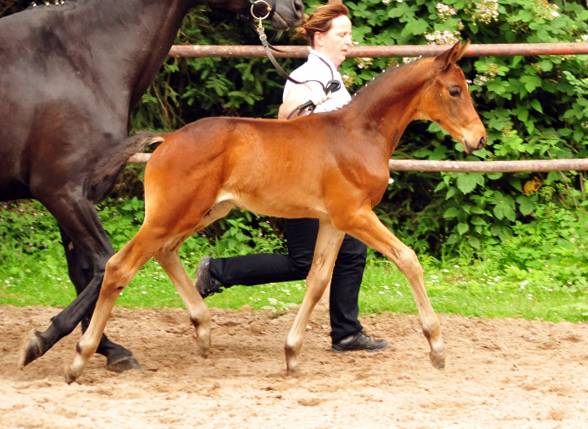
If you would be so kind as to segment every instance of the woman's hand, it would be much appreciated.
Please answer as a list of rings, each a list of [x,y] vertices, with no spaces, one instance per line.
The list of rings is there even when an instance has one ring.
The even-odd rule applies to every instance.
[[[322,88],[312,88],[306,84],[297,84],[290,89],[284,101],[279,109],[278,119],[287,119],[291,112],[299,106],[309,101],[310,101],[316,106],[320,105],[330,98],[330,93],[328,97]]]

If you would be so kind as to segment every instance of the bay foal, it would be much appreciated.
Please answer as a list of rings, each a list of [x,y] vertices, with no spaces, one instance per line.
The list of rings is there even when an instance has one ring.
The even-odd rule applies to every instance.
[[[95,351],[117,297],[141,267],[153,256],[161,264],[184,301],[197,332],[197,344],[202,355],[206,355],[210,345],[210,312],[181,263],[177,250],[189,236],[227,213],[236,206],[267,215],[286,218],[315,217],[320,221],[314,260],[307,279],[307,290],[301,307],[287,338],[285,347],[288,375],[298,376],[300,372],[298,359],[306,327],[313,309],[329,282],[338,250],[345,233],[352,235],[391,259],[408,279],[418,308],[422,329],[431,347],[430,358],[435,367],[444,368],[445,352],[438,320],[428,298],[423,281],[423,271],[414,252],[393,235],[378,219],[372,209],[379,202],[387,187],[389,176],[388,161],[407,125],[413,120],[424,119],[435,121],[462,143],[468,154],[486,145],[486,131],[473,106],[463,73],[456,64],[469,44],[458,44],[436,57],[426,58],[384,73],[358,93],[351,103],[338,111],[307,116],[288,121],[235,118],[208,118],[193,123],[165,136],[146,167],[145,178],[146,216],[140,231],[124,248],[109,260],[99,299],[89,327],[78,343],[74,361],[66,370],[66,381],[71,382],[80,375],[86,363]]]

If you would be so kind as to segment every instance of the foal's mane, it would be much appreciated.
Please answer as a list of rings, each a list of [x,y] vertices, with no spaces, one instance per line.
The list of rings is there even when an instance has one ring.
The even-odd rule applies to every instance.
[[[410,86],[415,83],[415,77],[413,69],[421,64],[426,58],[419,58],[419,59],[406,64],[395,66],[387,69],[357,91],[349,104],[364,103],[368,103],[374,98],[381,98],[383,93],[389,93],[398,87],[405,88]],[[386,84],[386,89],[381,87]],[[417,76],[418,79],[424,76]]]

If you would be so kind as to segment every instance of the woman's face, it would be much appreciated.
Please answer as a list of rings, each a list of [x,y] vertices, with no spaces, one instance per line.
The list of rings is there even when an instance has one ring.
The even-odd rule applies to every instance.
[[[346,58],[347,52],[352,43],[351,33],[352,27],[350,19],[345,14],[333,19],[331,29],[325,33],[315,32],[314,49],[326,56],[329,59],[338,67]]]

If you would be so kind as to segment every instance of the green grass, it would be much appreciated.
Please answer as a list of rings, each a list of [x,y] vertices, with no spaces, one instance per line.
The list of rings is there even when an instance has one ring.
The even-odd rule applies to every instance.
[[[507,269],[512,272],[505,276],[492,275],[490,263],[481,262],[465,267],[452,266],[448,268],[425,267],[425,284],[434,309],[439,313],[463,315],[469,317],[507,317],[544,320],[556,322],[564,320],[574,322],[588,320],[588,294],[586,290],[558,284],[545,272],[522,273],[516,268]],[[18,277],[7,276],[0,269],[0,303],[18,306],[42,305],[47,306],[66,306],[75,296],[74,288],[66,274],[65,260],[56,261],[55,268],[61,275],[47,273],[31,254],[21,266],[26,267]],[[416,313],[416,307],[407,280],[391,263],[381,260],[371,260],[367,265],[360,296],[361,315],[389,312],[400,313]],[[305,289],[305,281],[261,285],[252,287],[236,286],[208,298],[208,306],[237,309],[247,304],[254,309],[271,309],[279,311],[301,303]],[[130,308],[152,308],[183,307],[182,301],[159,264],[151,260],[136,276],[117,301],[118,306]],[[187,270],[192,277],[198,258],[195,254],[194,259],[184,261]]]
[[[460,314],[469,317],[506,317],[575,322],[588,320],[588,250],[581,240],[573,238],[588,236],[588,218],[583,214],[579,217],[571,217],[570,213],[551,210],[553,214],[536,224],[519,225],[516,236],[486,251],[486,260],[470,257],[441,262],[426,254],[420,256],[425,272],[425,285],[435,311],[439,313]],[[22,203],[0,208],[0,303],[18,306],[67,306],[76,296],[70,280],[56,224],[38,203]],[[416,307],[407,280],[390,261],[379,258],[370,251],[360,295],[361,315],[388,313],[417,313]],[[207,299],[208,306],[237,309],[247,304],[254,309],[283,310],[301,303],[304,295],[305,281],[262,285],[251,287],[235,286]],[[186,269],[192,278],[200,257],[205,254],[226,256],[243,252],[248,236],[243,233],[250,229],[249,237],[263,236],[254,245],[269,252],[280,241],[264,226],[262,235],[237,219],[228,224],[222,245],[213,246],[202,234],[189,239],[181,249],[181,258]],[[132,308],[182,307],[183,303],[161,267],[152,259],[139,272],[117,301],[117,305]],[[138,201],[108,202],[99,208],[100,216],[117,250],[139,229],[143,211]]]

